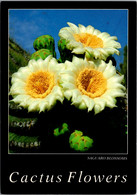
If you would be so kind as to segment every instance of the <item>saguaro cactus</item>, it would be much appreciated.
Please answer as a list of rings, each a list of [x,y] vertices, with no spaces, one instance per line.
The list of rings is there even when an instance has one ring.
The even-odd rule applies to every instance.
[[[34,43],[33,44],[34,49],[37,51],[42,49],[46,49],[50,51],[51,53],[52,51],[53,56],[56,57],[55,49],[55,45],[53,37],[49,35],[43,35],[35,39]]]
[[[53,52],[47,49],[41,49],[32,54],[30,59],[33,59],[37,61],[37,60],[41,58],[42,60],[43,58],[43,60],[47,58],[45,57],[48,57],[50,55],[54,55]]]
[[[82,152],[86,151],[90,148],[91,148],[93,143],[93,139],[92,139],[87,136],[81,136],[84,134],[80,131],[76,130],[70,135],[69,141],[70,145],[71,148],[77,151],[81,151]]]

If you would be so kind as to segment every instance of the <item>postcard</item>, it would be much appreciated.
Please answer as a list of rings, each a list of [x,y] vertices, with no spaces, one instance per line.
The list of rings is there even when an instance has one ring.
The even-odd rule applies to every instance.
[[[2,1],[2,30],[1,39],[2,47],[1,79],[2,99],[1,103],[2,113],[1,119],[2,125],[1,133],[2,153],[1,188],[3,194],[136,194],[136,2],[99,2],[83,1],[70,3],[69,1],[50,1],[39,2],[20,1],[22,2]]]

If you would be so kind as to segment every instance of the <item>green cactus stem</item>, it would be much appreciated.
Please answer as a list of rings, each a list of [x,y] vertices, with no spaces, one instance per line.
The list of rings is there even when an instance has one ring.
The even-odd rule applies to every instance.
[[[38,120],[37,118],[25,118],[17,117],[9,115],[9,130],[10,128],[13,132],[13,130],[17,131],[21,130],[19,131],[31,131],[35,129],[33,128],[36,128]]]
[[[92,139],[87,136],[81,136],[84,134],[80,131],[76,130],[70,135],[69,141],[70,145],[71,148],[77,151],[84,152],[86,151],[94,145],[92,145],[93,143],[93,139]]]
[[[66,44],[66,40],[62,39],[61,38],[58,42],[58,48],[60,53],[60,57],[59,62],[60,62],[64,63],[66,59],[67,60],[72,61],[72,56],[73,56],[70,50],[67,49]]]
[[[33,44],[34,49],[37,51],[41,49],[47,49],[53,52],[55,49],[55,45],[53,37],[49,35],[41,35],[43,36],[38,36],[40,37],[36,38]]]
[[[54,136],[58,136],[64,134],[69,131],[68,124],[67,123],[63,123],[61,129],[59,128],[54,129],[54,133],[53,131]]]
[[[84,54],[76,54],[72,53],[72,51],[68,49],[67,50],[66,44],[66,40],[62,39],[61,38],[58,42],[58,47],[60,54],[60,58],[58,60],[59,63],[64,63],[66,60],[71,61],[72,61],[72,58],[74,55],[81,58],[84,58]]]
[[[50,50],[46,49],[41,49],[32,54],[30,59],[32,60],[33,59],[37,61],[39,59],[44,59],[42,60],[46,59],[49,55],[51,55],[55,57],[54,53]]]
[[[26,148],[30,149],[35,148],[39,148],[41,144],[41,143],[38,136],[32,136],[34,137],[30,136],[21,136],[14,133],[9,132],[9,145],[11,149],[13,147]]]

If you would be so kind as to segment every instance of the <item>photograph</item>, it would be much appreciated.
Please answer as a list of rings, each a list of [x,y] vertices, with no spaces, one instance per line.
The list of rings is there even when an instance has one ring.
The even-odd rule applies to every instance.
[[[9,21],[8,29],[9,61],[9,153],[127,153],[128,135],[128,123],[127,118],[128,107],[127,92],[128,88],[127,81],[127,70],[128,65],[127,61],[128,55],[128,9],[101,9],[103,10],[92,9],[9,9],[8,15]]]

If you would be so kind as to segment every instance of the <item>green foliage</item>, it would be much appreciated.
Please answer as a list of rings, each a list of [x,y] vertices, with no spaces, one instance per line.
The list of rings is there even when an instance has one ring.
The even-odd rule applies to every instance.
[[[65,63],[64,62],[66,61],[64,60],[68,60],[71,61],[72,59],[72,55],[71,51],[67,49],[66,44],[66,40],[60,39],[58,42],[58,48],[60,53],[60,57],[59,62]]]
[[[30,60],[30,54],[24,50],[16,43],[11,39],[9,39],[9,76],[11,76],[14,72],[18,71],[19,68],[27,65],[29,60]]]
[[[44,59],[42,60],[46,59],[49,55],[54,55],[53,52],[47,49],[41,49],[32,54],[30,59],[33,59],[37,61],[39,59]]]
[[[40,145],[39,137],[37,136],[21,136],[11,132],[9,132],[9,143],[10,147],[14,147],[27,148],[38,148]]]
[[[91,148],[93,143],[93,139],[92,139],[87,136],[81,136],[84,134],[80,131],[76,130],[70,135],[69,141],[70,145],[71,148],[77,151],[85,152],[86,151],[90,148]]]
[[[126,129],[128,128],[128,125],[125,125]],[[126,130],[125,134],[128,134],[128,131]]]
[[[123,63],[120,64],[120,70],[121,74],[125,75],[124,76],[124,85],[127,86],[127,44],[124,48],[124,58]]]
[[[58,42],[58,47],[60,54],[60,58],[58,60],[59,63],[64,63],[66,60],[71,61],[72,61],[72,57],[75,56],[82,58],[84,58],[84,54],[77,54],[71,53],[72,51],[68,49],[67,50],[66,44],[66,40],[62,39],[61,38]]]
[[[63,123],[61,129],[59,128],[54,129],[54,136],[58,136],[63,134],[69,131],[68,124],[67,123]]]
[[[35,125],[36,126],[38,119],[36,118],[25,118],[17,117],[9,115],[9,127],[13,129],[19,128],[20,129],[24,129],[29,131],[33,129],[34,129]]]

